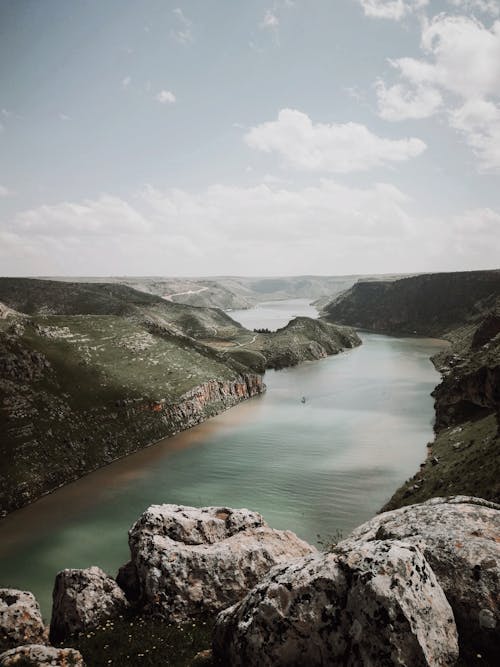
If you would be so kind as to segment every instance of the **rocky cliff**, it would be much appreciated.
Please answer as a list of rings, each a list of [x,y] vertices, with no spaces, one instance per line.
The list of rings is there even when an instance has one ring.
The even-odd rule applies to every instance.
[[[500,295],[500,270],[482,271],[428,274],[391,281],[361,281],[335,299],[324,308],[325,317],[330,321],[369,330],[396,335],[405,334],[424,336],[440,336],[453,329],[468,323],[473,323],[497,306]]]
[[[442,380],[433,393],[435,400],[435,440],[428,444],[427,458],[420,467],[419,471],[398,490],[384,507],[388,509],[428,499],[434,496],[453,493],[472,494],[496,502],[500,502],[500,459],[498,455],[500,441],[500,329],[492,324],[500,319],[491,314],[474,326],[461,327],[450,334],[451,348],[432,359],[442,374]]]

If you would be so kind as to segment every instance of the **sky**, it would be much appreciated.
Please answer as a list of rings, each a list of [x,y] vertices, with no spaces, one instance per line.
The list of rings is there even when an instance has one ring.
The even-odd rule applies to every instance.
[[[500,0],[114,0],[0,0],[0,275],[148,276],[268,275],[400,273],[498,268],[500,255]]]

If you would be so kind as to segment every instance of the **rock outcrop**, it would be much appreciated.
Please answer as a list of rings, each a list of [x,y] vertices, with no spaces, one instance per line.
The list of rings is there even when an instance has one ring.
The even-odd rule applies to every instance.
[[[215,628],[213,647],[216,659],[232,667],[244,667],[259,665],[266,667],[343,665],[352,667],[362,665],[420,666],[425,665],[453,666],[458,656],[457,635],[452,611],[431,569],[417,547],[401,542],[374,541],[357,545],[349,550],[339,550],[335,553],[313,555],[284,566],[273,568],[269,575],[240,602],[219,614]]]
[[[305,317],[296,317],[284,327],[269,335],[259,335],[255,344],[266,360],[266,368],[279,369],[296,365],[305,361],[318,360],[354,347],[361,345],[361,340],[355,331],[349,327],[339,326],[322,320]]]
[[[161,400],[156,406],[157,411],[161,413],[171,427],[172,432],[189,428],[205,420],[207,416],[214,415],[231,407],[242,401],[264,392],[266,388],[261,376],[257,374],[250,373],[239,377],[234,380],[224,381],[211,380],[200,385],[182,395],[176,403],[169,403]]]
[[[459,633],[461,649],[465,656],[482,655],[487,664],[500,664],[500,506],[476,498],[464,497],[436,498],[425,503],[406,507],[379,515],[356,529],[340,546],[344,550],[355,549],[374,540],[401,540],[420,548],[432,569],[452,608]]]
[[[0,590],[0,652],[19,646],[21,644],[44,644],[47,640],[46,632],[38,603],[32,593],[13,589],[4,588]]]
[[[150,611],[157,613],[170,620],[179,621],[220,611],[239,600],[274,566],[315,551],[312,547],[301,540],[293,532],[272,530],[258,513],[247,510],[235,510],[222,507],[195,508],[175,505],[153,505],[143,514],[129,532],[132,565],[135,569],[136,578],[130,576],[132,568],[128,566],[128,579],[134,591],[131,597],[137,597],[138,589],[140,602]]]
[[[22,665],[22,667],[85,667],[83,659],[79,651],[67,648],[57,648],[41,645],[32,644],[18,647],[3,653],[0,656],[0,667],[17,667]]]
[[[115,581],[99,568],[95,566],[87,569],[66,569],[58,573],[56,577],[53,594],[53,604],[50,631],[50,640],[55,643],[60,642],[70,636],[94,629],[100,625],[103,621],[117,617],[125,611],[128,605],[124,594]]]

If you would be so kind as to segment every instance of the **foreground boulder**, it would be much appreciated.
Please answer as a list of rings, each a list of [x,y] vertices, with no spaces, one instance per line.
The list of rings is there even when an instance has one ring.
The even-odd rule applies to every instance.
[[[121,582],[128,578],[134,591],[128,596],[139,598],[148,610],[160,614],[171,621],[182,621],[209,613],[217,612],[239,601],[274,566],[317,551],[290,531],[273,530],[264,521],[260,514],[245,509],[237,510],[216,507],[196,508],[167,504],[151,506],[140,518],[128,533],[133,566],[127,565],[128,577],[123,576],[123,568],[120,577]]]
[[[30,643],[45,644],[47,639],[46,632],[38,603],[32,593],[12,589],[2,588],[0,592],[0,652],[23,644]]]
[[[81,654],[77,650],[64,648],[57,648],[41,645],[32,644],[15,648],[0,655],[0,667],[16,667],[21,665],[25,667],[85,667]]]
[[[345,549],[358,548],[360,544],[373,540],[401,540],[419,546],[435,574],[453,610],[459,634],[461,650],[465,658],[479,654],[487,664],[500,664],[500,506],[477,498],[458,496],[446,499],[437,497],[422,504],[414,505],[381,514],[356,529],[341,545]]]
[[[56,577],[53,594],[53,604],[50,631],[50,640],[55,643],[63,640],[72,635],[94,629],[107,619],[117,617],[125,611],[128,605],[124,594],[115,581],[99,568],[95,566],[87,569],[66,569],[58,573]]]
[[[232,667],[260,665],[266,667],[343,665],[348,666],[374,665],[409,666],[416,667],[431,665],[442,667],[455,664],[458,656],[457,633],[451,609],[432,571],[418,548],[401,542],[373,541],[348,551],[310,556],[272,570],[267,577],[240,602],[219,614],[215,628],[213,646],[215,659]]]

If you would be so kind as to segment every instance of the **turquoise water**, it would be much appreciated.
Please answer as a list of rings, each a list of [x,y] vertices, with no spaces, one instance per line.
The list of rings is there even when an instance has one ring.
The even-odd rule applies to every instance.
[[[112,575],[128,558],[127,529],[149,504],[165,502],[195,505],[224,505],[257,509],[273,527],[290,529],[310,542],[342,532],[345,536],[353,527],[372,516],[404,480],[414,473],[425,456],[425,443],[432,438],[433,403],[429,394],[439,379],[428,358],[443,346],[439,341],[420,339],[398,339],[363,333],[363,346],[334,357],[265,375],[268,392],[190,430],[99,470],[0,521],[0,585],[32,590],[39,600],[46,617],[50,612],[50,598],[55,573],[65,567],[87,567],[96,563]]]

